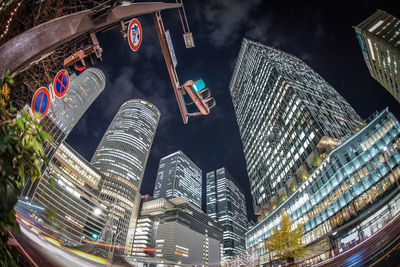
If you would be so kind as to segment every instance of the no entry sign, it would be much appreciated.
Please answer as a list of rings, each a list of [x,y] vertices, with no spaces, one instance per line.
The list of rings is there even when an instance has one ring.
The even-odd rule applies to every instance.
[[[46,114],[50,105],[50,95],[48,89],[44,87],[40,87],[35,93],[32,99],[31,108],[33,114],[35,118],[39,119],[43,118]]]
[[[138,19],[134,18],[130,21],[127,31],[128,31],[127,36],[128,34],[128,40],[130,48],[134,51],[137,51],[139,48],[141,44],[142,40],[142,28],[140,23]]]

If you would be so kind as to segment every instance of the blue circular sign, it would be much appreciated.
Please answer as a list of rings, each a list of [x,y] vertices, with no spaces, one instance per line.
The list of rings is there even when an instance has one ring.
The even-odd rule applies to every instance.
[[[60,70],[56,75],[53,82],[53,86],[55,95],[60,98],[64,96],[68,89],[69,85],[69,76],[67,71],[65,70]]]
[[[46,114],[50,105],[50,95],[48,89],[44,87],[40,87],[35,93],[32,99],[31,108],[32,111],[35,118],[39,119],[43,118]]]

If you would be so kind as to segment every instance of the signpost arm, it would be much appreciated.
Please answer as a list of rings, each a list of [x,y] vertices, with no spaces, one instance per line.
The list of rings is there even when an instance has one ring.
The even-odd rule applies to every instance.
[[[165,31],[163,23],[160,12],[158,11],[153,13],[153,18],[156,28],[161,47],[169,74],[170,78],[174,91],[178,104],[179,108],[184,124],[187,124],[188,120],[188,115],[185,102],[183,96],[183,90],[180,85],[177,73],[175,68],[173,62],[168,46],[166,38]]]
[[[105,11],[103,15],[99,17],[94,17],[99,11],[95,9],[78,12],[54,19],[32,28],[14,37],[0,47],[0,76],[3,76],[8,67],[14,75],[22,71],[36,60],[62,45],[72,41],[78,41],[87,38],[89,34],[108,29],[120,25],[120,21],[125,21],[139,15],[148,14],[165,9],[178,8],[182,4],[157,2],[150,2],[148,3],[136,3],[126,6],[117,6]]]

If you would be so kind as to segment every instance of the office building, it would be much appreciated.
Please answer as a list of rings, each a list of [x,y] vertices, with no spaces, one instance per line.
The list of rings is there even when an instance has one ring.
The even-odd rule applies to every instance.
[[[317,253],[322,260],[328,258],[333,249],[342,250],[351,245],[366,239],[375,233],[399,213],[400,209],[400,197],[396,183],[400,176],[400,122],[386,109],[380,113],[372,116],[367,124],[351,137],[343,139],[337,147],[325,146],[318,147],[317,150],[324,151],[326,156],[309,175],[304,183],[289,197],[267,216],[246,233],[246,247],[253,247],[263,243],[272,233],[274,228],[279,226],[281,218],[280,213],[282,209],[289,213],[291,221],[304,224],[305,232],[302,238],[304,243],[308,245],[308,258],[313,258]],[[260,257],[260,264],[266,263],[270,258],[265,254]],[[315,262],[310,261],[306,263],[312,266]]]
[[[376,12],[355,27],[356,35],[360,45],[363,56],[371,76],[377,81],[400,103],[400,19],[382,10],[377,10]]]
[[[220,266],[221,261],[222,239],[222,230],[218,224],[195,205],[182,198],[173,198],[168,200],[164,198],[156,198],[143,203],[137,225],[134,244],[135,248],[131,254],[137,257],[152,257],[156,261],[160,262],[162,260],[177,264],[182,264],[194,266]]]
[[[74,74],[70,75],[70,84],[67,93],[61,98],[55,98],[51,104],[51,109],[47,116],[62,130],[65,135],[68,135],[84,113],[103,90],[105,86],[105,75],[100,69],[94,68],[88,68],[78,75]]]
[[[162,197],[168,199],[178,197],[185,199],[200,208],[202,207],[202,170],[195,164],[181,151],[178,151],[165,157],[160,160],[154,191],[153,198],[158,198]]]
[[[246,201],[243,191],[226,168],[221,168],[206,174],[206,192],[207,196],[206,198],[207,214],[217,222],[220,224],[223,229],[224,255],[225,258],[231,257],[238,252],[245,249],[245,241],[244,236],[247,230],[246,226],[248,222],[247,218]]]
[[[313,151],[320,142],[334,144],[341,138],[356,131],[361,124],[361,119],[349,104],[321,77],[302,61],[295,57],[273,48],[251,41],[244,38],[230,84],[230,90],[243,145],[255,213],[264,216],[290,195],[293,190],[300,184],[311,170],[314,158],[320,156]]]
[[[160,116],[159,110],[152,104],[144,100],[137,99],[127,101],[121,106],[108,128],[94,154],[91,161],[92,165],[104,174],[104,180],[101,188],[100,197],[110,203],[115,204],[114,218],[112,223],[115,236],[121,231],[116,242],[123,244],[127,247],[132,246],[135,225],[140,202],[140,196],[139,192],[147,161]]]
[[[45,153],[49,161],[52,158],[59,145],[65,140],[76,124],[88,108],[103,90],[106,82],[104,73],[100,69],[94,68],[88,68],[79,75],[74,74],[70,75],[70,81],[67,93],[61,98],[55,97],[51,103],[47,114],[41,121],[42,128],[53,138],[52,142],[48,141],[44,144]],[[21,195],[25,196],[32,197],[37,186],[37,182],[32,184],[29,178],[27,181],[22,190]],[[43,165],[42,169],[42,173],[44,172],[45,168]]]
[[[66,241],[72,244],[77,244],[85,240],[96,240],[106,224],[108,217],[108,205],[98,197],[102,181],[102,174],[92,166],[74,150],[63,142],[56,151],[41,179],[38,179],[38,185],[32,197],[31,202],[45,208],[45,212],[49,212],[53,215],[47,223],[56,227]]]

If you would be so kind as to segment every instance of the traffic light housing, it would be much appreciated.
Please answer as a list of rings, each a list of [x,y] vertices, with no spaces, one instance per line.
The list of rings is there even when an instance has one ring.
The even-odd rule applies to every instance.
[[[210,113],[210,109],[216,105],[216,101],[215,100],[211,95],[209,89],[205,88],[204,80],[199,80],[195,82],[191,80],[187,81],[183,86],[184,89],[189,95],[197,107],[200,112],[198,113],[187,114],[192,116],[203,115],[207,115]]]

